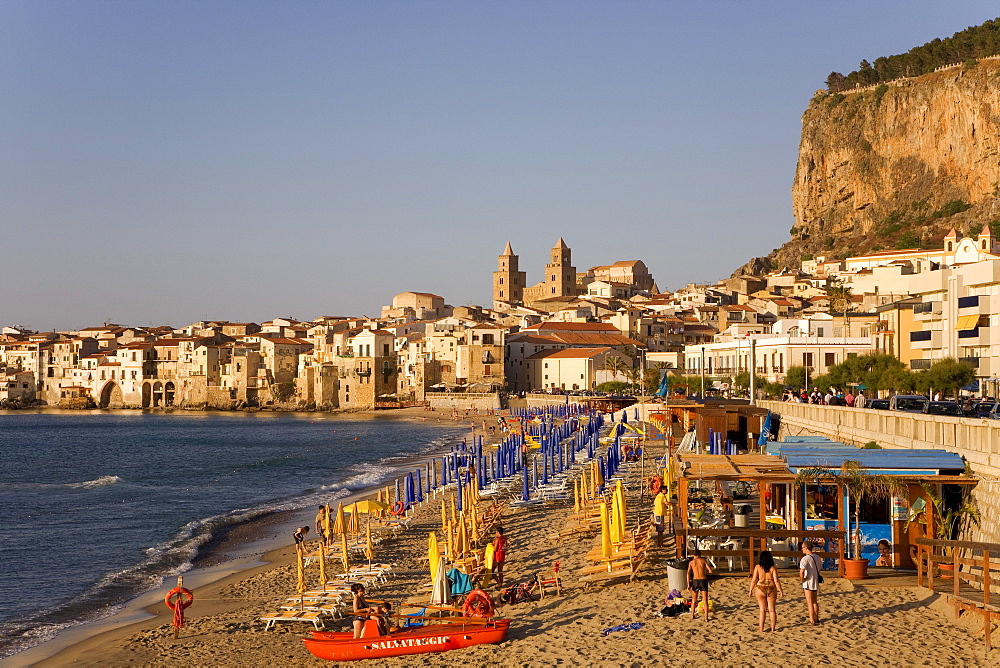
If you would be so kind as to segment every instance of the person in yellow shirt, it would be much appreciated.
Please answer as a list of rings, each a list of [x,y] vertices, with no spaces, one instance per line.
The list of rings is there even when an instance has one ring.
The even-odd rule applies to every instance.
[[[657,535],[657,547],[663,547],[663,534],[665,529],[668,509],[667,488],[661,485],[653,501],[653,520]]]

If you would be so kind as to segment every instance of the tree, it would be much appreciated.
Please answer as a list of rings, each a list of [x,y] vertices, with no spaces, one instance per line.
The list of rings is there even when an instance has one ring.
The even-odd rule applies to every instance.
[[[785,385],[797,390],[806,388],[807,371],[804,366],[791,366],[786,373],[785,378]]]
[[[831,277],[827,282],[825,289],[832,310],[844,313],[853,310],[852,293],[851,289],[847,286],[837,277]]]
[[[854,559],[861,559],[861,545],[860,514],[866,497],[873,500],[887,499],[893,495],[902,495],[906,493],[906,487],[897,477],[884,474],[873,474],[856,460],[845,460],[837,472],[825,467],[812,467],[800,470],[795,479],[795,484],[801,485],[824,479],[831,479],[845,488],[854,503],[853,513],[854,517],[853,545],[854,549],[852,555]]]
[[[618,376],[623,374],[624,370],[629,367],[624,360],[616,356],[608,356],[600,369],[612,373],[612,380],[617,380]]]
[[[960,362],[952,358],[944,358],[931,366],[927,373],[928,389],[940,389],[950,393],[957,398],[961,387],[971,384],[975,379],[975,368],[967,362]]]

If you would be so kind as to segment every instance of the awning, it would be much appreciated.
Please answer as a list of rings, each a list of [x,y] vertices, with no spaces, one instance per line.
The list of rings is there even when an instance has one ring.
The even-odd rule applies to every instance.
[[[972,314],[970,315],[962,315],[958,317],[957,326],[957,330],[970,330],[976,327],[980,316],[977,314]]]

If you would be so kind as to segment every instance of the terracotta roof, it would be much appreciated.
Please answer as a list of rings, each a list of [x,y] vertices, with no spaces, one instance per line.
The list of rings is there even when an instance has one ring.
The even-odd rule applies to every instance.
[[[618,329],[612,325],[601,323],[581,323],[569,322],[547,321],[524,330],[536,330],[540,332],[548,333],[553,331],[600,332],[608,332],[621,333]]]
[[[589,359],[612,349],[608,347],[599,347],[597,348],[566,348],[555,350],[551,350],[541,351],[527,358],[528,360],[547,359]]]

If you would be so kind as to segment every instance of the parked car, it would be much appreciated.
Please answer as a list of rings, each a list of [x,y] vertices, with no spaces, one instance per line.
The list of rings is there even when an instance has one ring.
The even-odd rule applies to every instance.
[[[981,401],[976,403],[967,414],[973,417],[982,418],[988,418],[990,414],[998,403],[995,401]]]
[[[918,395],[895,395],[890,400],[889,410],[908,412],[923,412],[925,407],[929,400],[926,396]]]
[[[870,409],[881,410],[889,410],[890,403],[889,399],[871,399],[866,402],[865,407]]]
[[[959,404],[954,401],[931,401],[924,404],[923,413],[931,415],[940,415],[964,417],[965,413]]]

